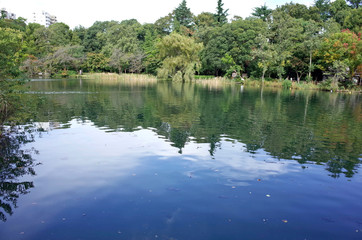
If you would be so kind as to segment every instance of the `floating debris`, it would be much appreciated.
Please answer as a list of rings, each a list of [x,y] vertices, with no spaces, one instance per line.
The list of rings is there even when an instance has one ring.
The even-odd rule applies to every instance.
[[[234,189],[237,187],[235,186],[230,187],[233,189]]]
[[[262,179],[258,179],[256,180],[260,182],[261,180]]]
[[[282,222],[287,223],[289,222],[286,220],[282,220]]]
[[[268,194],[265,196],[269,198],[272,196]]]

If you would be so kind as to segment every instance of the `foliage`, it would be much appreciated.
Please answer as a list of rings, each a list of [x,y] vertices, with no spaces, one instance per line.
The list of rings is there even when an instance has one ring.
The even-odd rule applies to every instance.
[[[320,47],[317,51],[316,55],[319,59],[319,63],[318,67],[324,71],[328,69],[329,67],[333,67],[333,63],[337,61],[346,65],[349,69],[349,73],[348,77],[352,78],[357,68],[362,62],[362,44],[360,36],[348,30],[343,30],[342,32],[333,34],[329,38],[325,38]]]
[[[187,6],[186,0],[182,0],[182,1],[178,7],[174,10],[174,29],[179,30],[181,25],[182,26],[183,26],[190,29],[193,23],[193,15],[190,10]]]
[[[88,53],[87,56],[85,63],[86,68],[90,71],[92,72],[103,71],[106,69],[109,61],[104,54],[100,53]]]
[[[162,61],[162,66],[158,73],[161,78],[166,78],[170,77],[176,80],[182,81],[182,82],[186,81],[191,80],[195,72],[199,67],[200,63],[199,56],[199,52],[202,50],[203,46],[201,43],[197,43],[191,38],[175,33],[170,35],[163,38],[157,45],[159,52],[159,56]]]
[[[290,89],[292,86],[292,82],[290,80],[286,79],[284,81],[283,79],[282,86],[282,87],[286,89]]]
[[[7,28],[0,28],[0,81],[13,76],[17,76],[19,73],[19,66],[23,58],[23,33],[18,30]]]
[[[223,4],[222,0],[218,0],[217,4],[216,13],[214,16],[216,21],[219,25],[223,25],[223,24],[227,23],[228,19],[227,21],[228,11],[229,9],[224,10],[223,5],[224,7],[224,2]]]
[[[269,18],[272,12],[271,8],[270,10],[266,5],[262,5],[264,6],[257,7],[253,9],[253,11],[252,16],[262,19],[263,21],[267,21]]]
[[[264,5],[255,8],[250,17],[245,19],[235,16],[231,22],[227,22],[228,10],[224,8],[224,1],[218,0],[215,13],[203,12],[195,17],[187,6],[187,2],[182,0],[176,9],[153,23],[142,24],[134,19],[120,21],[98,21],[88,28],[78,26],[72,30],[65,23],[56,23],[47,28],[38,24],[28,23],[22,18],[11,20],[0,16],[0,28],[18,32],[22,38],[19,54],[13,56],[16,61],[7,61],[10,65],[1,65],[0,69],[4,69],[13,75],[19,75],[19,66],[29,77],[40,73],[57,74],[77,71],[81,68],[86,71],[144,72],[154,74],[163,72],[168,75],[160,53],[160,41],[174,32],[192,39],[196,43],[202,43],[204,47],[200,53],[196,66],[183,66],[191,73],[197,70],[199,74],[222,76],[230,76],[235,70],[241,74],[262,78],[297,79],[298,83],[304,80],[314,80],[321,81],[324,73],[330,70],[335,59],[349,66],[349,78],[354,76],[357,66],[361,64],[360,35],[362,23],[362,14],[361,1],[329,0],[316,0],[312,6],[290,2],[282,5],[273,10]],[[70,49],[78,49],[79,54],[74,55]],[[225,57],[232,59],[233,65],[226,61]],[[264,39],[261,45],[260,34]],[[341,29],[350,29],[341,33]],[[176,72],[171,74],[176,77]]]

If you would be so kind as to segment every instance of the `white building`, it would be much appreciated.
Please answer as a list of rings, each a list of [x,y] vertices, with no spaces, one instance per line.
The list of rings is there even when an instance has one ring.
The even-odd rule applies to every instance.
[[[37,23],[42,25],[48,27],[53,24],[57,22],[57,17],[53,15],[51,15],[47,12],[43,11],[39,12],[34,12],[33,14],[32,21],[33,23]]]
[[[2,17],[6,19],[10,19],[15,20],[16,18],[16,14],[10,12],[5,9],[7,8],[2,8],[1,11],[1,17]]]

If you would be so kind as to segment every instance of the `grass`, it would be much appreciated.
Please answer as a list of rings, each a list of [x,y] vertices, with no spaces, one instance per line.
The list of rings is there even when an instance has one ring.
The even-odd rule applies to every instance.
[[[102,80],[105,84],[109,83],[110,84],[121,81],[127,84],[138,85],[153,84],[158,82],[157,77],[152,75],[142,74],[127,74],[105,73],[86,73],[80,77],[88,79]],[[281,81],[276,79],[268,79],[264,81],[264,85],[260,79],[247,78],[244,82],[244,86],[260,87],[262,86],[274,88],[284,88],[300,90],[328,90],[323,82],[321,83],[308,82],[302,81],[299,83],[295,81],[291,82],[288,80]],[[194,83],[213,89],[219,89],[227,84],[239,83],[224,77],[217,77],[206,75],[195,75]],[[356,86],[351,89],[340,88],[338,89],[334,89],[334,91],[361,92],[361,87]]]

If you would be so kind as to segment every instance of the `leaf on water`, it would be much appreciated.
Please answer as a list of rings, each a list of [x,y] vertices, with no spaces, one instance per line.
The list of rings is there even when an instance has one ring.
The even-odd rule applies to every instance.
[[[268,198],[272,196],[268,194],[265,196],[268,197]]]
[[[289,222],[286,220],[282,220],[282,222],[287,223]]]

